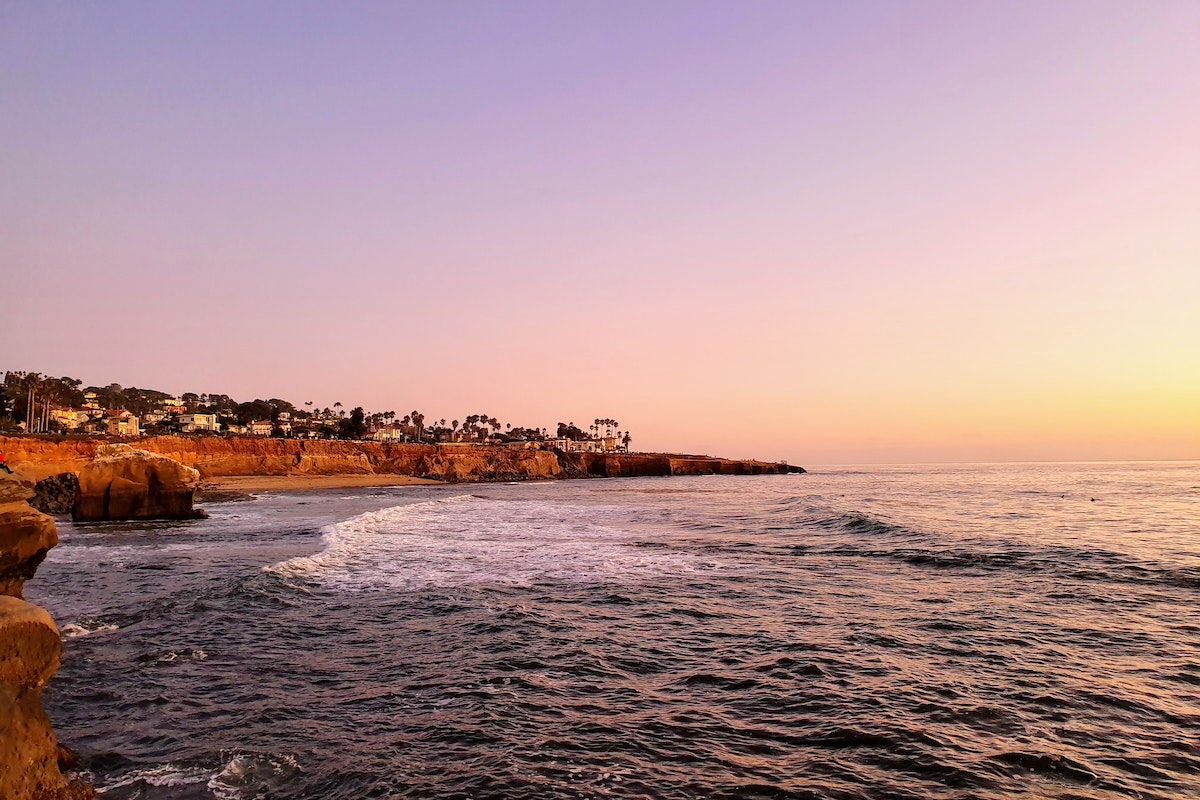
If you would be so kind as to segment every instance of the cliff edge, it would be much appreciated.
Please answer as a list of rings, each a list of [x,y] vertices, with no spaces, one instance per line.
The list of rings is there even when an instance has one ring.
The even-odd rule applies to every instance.
[[[32,577],[48,550],[58,542],[53,519],[29,507],[25,501],[33,495],[32,482],[15,475],[0,474],[0,798],[7,800],[83,800],[96,797],[92,788],[81,781],[64,776],[59,767],[59,746],[41,704],[41,690],[60,665],[62,642],[57,628],[47,611],[21,599],[24,582]]]
[[[407,443],[385,444],[363,441],[266,439],[211,436],[207,437],[152,437],[136,440],[139,449],[168,458],[198,472],[201,480],[235,476],[380,474],[408,476],[455,482],[594,477],[625,477],[718,474],[737,475],[804,473],[803,468],[780,463],[655,453],[565,453],[558,451]],[[80,473],[107,444],[98,438],[0,437],[0,451],[37,480],[65,472]]]

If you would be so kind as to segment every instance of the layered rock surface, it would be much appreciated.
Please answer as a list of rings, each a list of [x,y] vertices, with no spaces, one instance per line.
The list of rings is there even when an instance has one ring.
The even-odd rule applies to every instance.
[[[57,534],[53,519],[29,506],[27,500],[35,495],[32,483],[18,475],[0,474],[0,594],[22,599],[24,582],[32,577],[50,549],[58,543]]]
[[[7,800],[78,800],[94,797],[94,792],[84,783],[64,776],[58,766],[59,747],[40,701],[42,688],[59,667],[63,646],[57,629],[48,612],[21,599],[24,582],[32,577],[48,549],[58,543],[53,519],[29,507],[25,500],[33,495],[31,481],[0,473],[0,798]]]
[[[485,447],[419,444],[381,444],[372,442],[201,437],[154,437],[138,440],[138,448],[167,457],[199,471],[201,479],[246,475],[301,475],[390,474],[455,481],[516,480],[567,477],[617,477],[718,474],[744,475],[803,472],[802,468],[777,463],[649,453],[620,454],[572,453]],[[33,437],[0,437],[0,451],[34,477],[43,478],[62,472],[81,472],[105,443],[98,440],[68,438],[59,440]]]
[[[195,491],[201,482],[199,472],[168,457],[122,444],[109,444],[99,448],[92,460],[85,464],[79,472],[79,494],[72,513],[76,521],[92,521],[116,519],[176,519],[196,516],[193,505]]]

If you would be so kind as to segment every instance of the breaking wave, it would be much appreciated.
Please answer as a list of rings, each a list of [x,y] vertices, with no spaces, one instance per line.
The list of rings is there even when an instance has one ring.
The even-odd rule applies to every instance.
[[[324,529],[322,552],[277,563],[263,569],[286,581],[320,586],[341,591],[415,590],[464,586],[530,586],[542,583],[597,583],[619,576],[623,580],[685,574],[715,568],[715,559],[686,551],[642,546],[631,526],[622,525],[618,514],[607,516],[596,508],[532,501],[515,504],[466,494],[444,499],[394,506],[348,519]]]

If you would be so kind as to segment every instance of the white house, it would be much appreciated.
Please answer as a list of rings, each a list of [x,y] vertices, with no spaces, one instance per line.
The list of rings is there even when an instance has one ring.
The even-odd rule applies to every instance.
[[[51,418],[59,423],[64,427],[71,430],[76,429],[90,418],[86,411],[73,409],[51,409],[50,414]]]
[[[141,436],[138,417],[127,411],[111,412],[109,416],[105,421],[107,431],[110,435],[127,436]]]
[[[253,421],[248,426],[249,432],[251,435],[262,436],[270,436],[272,431],[272,424],[268,421]]]
[[[597,452],[602,450],[602,444],[600,440],[590,439],[585,439],[581,441],[576,441],[569,439],[560,437],[558,438],[551,438],[546,440],[546,446],[562,450],[566,452]]]
[[[219,431],[220,427],[215,414],[207,414],[193,413],[179,415],[176,420],[184,433],[189,433],[197,431],[208,431],[215,432]]]
[[[371,439],[380,442],[396,442],[403,441],[404,437],[402,425],[386,425],[379,428],[371,434]]]

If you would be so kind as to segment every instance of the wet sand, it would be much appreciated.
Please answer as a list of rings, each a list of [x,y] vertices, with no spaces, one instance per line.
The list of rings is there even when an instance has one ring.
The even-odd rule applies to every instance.
[[[204,480],[201,489],[201,495],[223,492],[299,491],[311,489],[342,488],[438,484],[442,481],[391,474],[346,474],[342,475],[236,476],[211,477]]]

